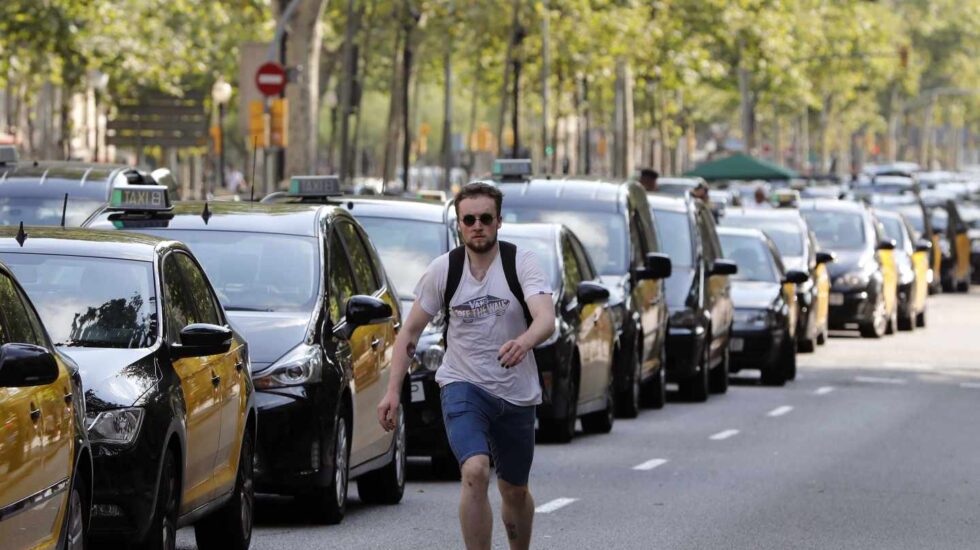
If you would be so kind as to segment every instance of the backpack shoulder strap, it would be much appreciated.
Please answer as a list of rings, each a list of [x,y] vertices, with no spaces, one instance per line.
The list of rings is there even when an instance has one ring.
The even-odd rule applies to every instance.
[[[526,325],[529,327],[533,321],[526,303],[522,287],[517,273],[516,264],[516,256],[517,248],[514,244],[503,241],[499,241],[499,248],[501,256],[502,265],[508,286],[511,292],[516,298],[522,309]]]
[[[461,280],[463,272],[465,260],[465,249],[462,245],[450,251],[449,256],[449,267],[446,284],[443,296],[443,307],[444,319],[443,338],[444,342],[448,343],[448,331],[450,315],[450,301],[455,294]]]

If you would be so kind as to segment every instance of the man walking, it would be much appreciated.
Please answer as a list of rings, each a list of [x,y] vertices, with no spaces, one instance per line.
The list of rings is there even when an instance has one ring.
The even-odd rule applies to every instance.
[[[461,468],[462,488],[459,516],[465,547],[470,550],[491,548],[492,516],[488,495],[492,455],[502,502],[501,514],[511,550],[526,549],[530,546],[534,506],[528,483],[534,448],[535,407],[541,402],[541,391],[533,349],[554,332],[554,310],[548,280],[533,252],[496,240],[501,221],[502,194],[495,186],[473,182],[463,187],[454,199],[458,226],[464,246],[433,260],[415,289],[417,298],[395,343],[389,387],[378,407],[379,422],[388,431],[395,429],[402,385],[419,336],[431,320],[441,311],[447,318],[446,355],[435,377],[441,388],[442,409],[449,442]]]

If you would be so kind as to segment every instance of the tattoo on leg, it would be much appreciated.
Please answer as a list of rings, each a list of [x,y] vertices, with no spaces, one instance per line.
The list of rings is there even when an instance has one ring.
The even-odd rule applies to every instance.
[[[518,532],[516,524],[510,523],[505,522],[505,526],[507,534],[509,540],[516,540],[518,537]]]

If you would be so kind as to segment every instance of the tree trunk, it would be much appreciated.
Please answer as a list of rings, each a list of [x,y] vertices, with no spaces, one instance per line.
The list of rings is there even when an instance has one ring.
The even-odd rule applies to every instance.
[[[510,89],[510,72],[513,61],[513,57],[515,45],[515,38],[519,24],[519,14],[520,0],[514,0],[512,4],[512,12],[513,16],[511,28],[511,33],[506,52],[503,66],[504,68],[504,76],[500,94],[500,106],[496,131],[497,151],[497,156],[502,156],[503,152],[503,135]]]
[[[296,80],[286,87],[286,96],[289,103],[288,126],[289,145],[286,149],[284,176],[298,174],[315,173],[319,106],[319,62],[322,38],[319,22],[325,6],[325,0],[302,0],[289,23],[289,32],[286,39],[286,62],[289,67],[303,67]]]
[[[383,188],[387,189],[387,184],[394,179],[397,159],[397,148],[400,137],[400,129],[398,123],[400,119],[400,109],[401,103],[400,98],[402,87],[400,83],[401,78],[401,68],[399,57],[403,32],[399,29],[395,34],[395,42],[392,55],[392,67],[391,84],[389,94],[389,109],[385,142],[384,164],[383,171]]]
[[[343,78],[341,82],[340,97],[340,172],[340,178],[343,183],[348,183],[351,172],[350,125],[355,79],[355,59],[357,55],[356,46],[354,42],[359,25],[359,19],[362,12],[354,9],[355,0],[348,0],[346,14],[347,19],[343,49]]]
[[[452,95],[453,91],[452,82],[452,55],[453,41],[450,36],[447,40],[447,46],[444,52],[444,100],[442,138],[441,150],[442,156],[442,164],[444,172],[443,177],[443,189],[449,190],[451,186],[451,170],[453,165],[452,144]]]

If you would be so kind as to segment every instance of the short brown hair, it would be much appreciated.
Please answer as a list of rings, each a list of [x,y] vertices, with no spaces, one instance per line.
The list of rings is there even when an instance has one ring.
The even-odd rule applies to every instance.
[[[472,182],[464,185],[456,195],[454,199],[454,207],[458,218],[459,216],[459,203],[464,199],[482,196],[488,196],[494,199],[498,217],[500,217],[503,197],[502,193],[496,186],[481,182]]]

